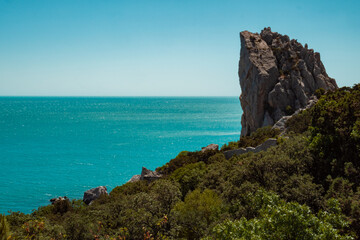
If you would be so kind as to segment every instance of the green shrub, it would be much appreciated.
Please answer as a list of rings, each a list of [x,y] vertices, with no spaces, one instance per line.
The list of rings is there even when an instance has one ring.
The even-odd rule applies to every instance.
[[[272,129],[271,125],[266,127],[260,128],[258,129],[249,136],[242,136],[240,139],[238,147],[246,148],[247,147],[255,147],[259,145],[265,141],[269,138],[276,138],[277,136],[280,132],[280,130],[276,129]]]
[[[185,196],[188,192],[193,190],[197,187],[205,173],[206,166],[204,162],[199,162],[197,163],[189,164],[176,170],[170,175],[170,179],[179,183],[181,187],[182,196],[185,197]]]
[[[7,222],[6,217],[4,215],[0,214],[0,240],[7,240],[9,236],[9,226]]]
[[[160,172],[160,173],[168,175],[175,171],[175,170],[188,164],[200,162],[209,163],[209,158],[218,153],[220,151],[216,150],[207,150],[209,151],[201,152],[202,151],[194,152],[181,152],[176,158],[171,160],[163,166],[156,169],[156,171]]]
[[[324,95],[326,91],[322,88],[320,88],[316,90],[314,94],[318,99],[323,95]]]
[[[176,203],[181,200],[181,195],[180,186],[177,184],[171,181],[167,180],[158,180],[153,183],[150,187],[150,191],[152,195],[160,205],[161,210],[161,215],[168,215]]]
[[[237,149],[239,148],[239,141],[235,141],[237,142],[230,142],[226,144],[225,144],[221,147],[220,151],[225,151]]]
[[[310,147],[314,155],[317,159],[316,163],[313,169],[316,180],[325,184],[326,177],[330,175],[334,178],[345,175],[345,168],[347,163],[351,162],[353,167],[356,171],[360,170],[360,138],[358,137],[360,133],[360,83],[352,88],[342,88],[334,92],[329,92],[321,97],[317,104],[311,110],[312,117],[310,130],[311,134],[310,139]],[[356,185],[360,184],[357,179]]]
[[[173,210],[172,215],[176,222],[179,229],[179,237],[183,237],[187,239],[198,239],[203,236],[204,236],[207,230],[213,223],[219,219],[221,212],[222,206],[222,202],[220,198],[216,193],[211,190],[207,189],[202,192],[198,189],[188,194],[185,198],[184,202],[180,202],[176,204]]]
[[[269,240],[305,239],[353,239],[352,237],[341,234],[341,230],[345,229],[348,225],[336,201],[332,201],[332,211],[328,212],[321,211],[317,215],[313,213],[308,206],[299,204],[295,202],[286,202],[280,199],[277,195],[264,192],[260,190],[256,193],[254,197],[257,201],[253,202],[260,205],[259,213],[258,217],[249,220],[245,218],[233,221],[227,220],[214,228],[214,239],[260,239]]]
[[[291,118],[286,121],[285,125],[287,129],[287,132],[293,132],[299,134],[299,133],[303,133],[308,130],[309,127],[311,122],[312,117],[311,114],[310,110],[305,110],[303,111],[302,111],[296,115],[292,116]]]
[[[219,194],[220,194],[224,191],[224,187],[227,179],[227,175],[230,173],[233,168],[234,167],[232,163],[224,158],[223,154],[219,155],[221,156],[217,156],[218,154],[213,156],[214,158],[215,156],[217,160],[207,166],[205,173],[201,178],[200,180],[199,187],[201,189],[209,189],[213,190]]]
[[[93,240],[94,238],[93,233],[92,235],[91,229],[94,229],[94,226],[88,222],[88,220],[80,215],[76,214],[72,215],[64,221],[64,226],[66,233],[67,239],[72,240]]]
[[[239,141],[235,142],[230,142],[226,144],[221,147],[221,151],[225,151],[232,150],[240,148],[253,147],[255,147],[261,144],[270,138],[275,138],[280,134],[280,130],[276,129],[272,129],[271,125],[266,127],[263,127],[258,129],[249,136],[242,136]]]
[[[142,192],[147,192],[148,190],[148,183],[145,181],[139,181],[135,182],[132,182],[126,183],[120,186],[115,187],[110,193],[110,197],[113,198],[115,198],[119,196],[120,195],[131,195],[136,194]]]
[[[287,107],[286,105],[285,113],[287,116],[292,115],[294,112],[293,108],[289,105]]]
[[[10,214],[6,216],[6,219],[10,226],[13,232],[20,232],[23,225],[26,221],[27,222],[34,219],[33,218],[31,215],[22,213],[20,212],[13,212],[9,211]]]

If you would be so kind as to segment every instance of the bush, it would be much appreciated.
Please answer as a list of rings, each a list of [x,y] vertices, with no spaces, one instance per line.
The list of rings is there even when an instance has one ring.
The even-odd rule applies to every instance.
[[[310,110],[306,110],[302,111],[296,115],[292,116],[291,118],[287,120],[285,124],[286,126],[287,132],[293,132],[299,134],[299,133],[303,133],[307,131],[310,125],[312,117],[311,114]]]
[[[202,151],[196,152],[181,152],[176,158],[171,160],[163,166],[156,169],[156,171],[157,171],[163,174],[168,175],[175,171],[175,170],[188,164],[200,162],[209,163],[209,158],[218,153],[220,151],[216,150],[207,150],[209,151],[201,152]]]
[[[317,160],[314,169],[313,173],[317,181],[326,184],[325,180],[329,174],[333,178],[345,175],[345,169],[348,163],[351,162],[354,170],[359,172],[360,168],[360,83],[352,88],[343,88],[334,92],[330,92],[322,96],[318,102],[311,110],[312,117],[310,130],[311,134],[310,139],[310,147]],[[356,179],[356,185],[360,184]]]
[[[179,183],[181,187],[182,196],[185,197],[186,194],[190,191],[194,190],[198,185],[202,178],[205,173],[206,166],[204,162],[199,162],[197,163],[189,164],[176,170],[170,175],[170,179]]]
[[[278,129],[272,129],[271,125],[266,127],[260,128],[258,129],[249,136],[243,136],[240,138],[239,147],[245,148],[251,146],[251,147],[255,147],[261,144],[267,140],[269,138],[275,138],[280,134],[280,130]]]
[[[94,239],[94,237],[90,230],[94,228],[85,218],[84,218],[80,215],[74,214],[67,218],[64,224],[64,226],[66,233],[67,239],[72,240],[90,240]]]
[[[174,218],[178,225],[179,231],[179,237],[183,237],[187,239],[198,239],[203,236],[206,232],[209,226],[213,223],[219,218],[221,211],[222,206],[222,202],[218,195],[211,190],[207,189],[202,192],[198,189],[197,189],[187,195],[184,202],[180,202],[176,204],[172,213],[172,217]]]
[[[309,207],[305,205],[301,205],[295,202],[287,203],[274,194],[268,193],[261,190],[255,194],[256,203],[260,203],[259,216],[253,219],[247,220],[245,217],[234,221],[228,220],[214,227],[214,239],[275,239],[273,240],[289,239],[354,239],[352,237],[341,234],[341,230],[345,229],[348,225],[336,201],[332,201],[332,212],[320,212],[316,215],[312,213]]]
[[[293,108],[289,105],[287,107],[286,105],[285,113],[287,116],[292,115],[294,112]]]
[[[9,236],[9,226],[7,222],[6,217],[4,215],[0,214],[0,240],[7,240]]]
[[[229,143],[222,146],[221,151],[225,151],[232,150],[240,148],[253,147],[255,147],[261,144],[270,138],[275,138],[280,134],[280,130],[276,129],[272,129],[271,125],[266,127],[263,127],[258,129],[249,136],[242,136],[239,141],[235,142],[229,142]]]
[[[132,182],[126,183],[120,186],[115,187],[110,193],[110,197],[112,198],[116,198],[120,196],[118,195],[133,195],[142,192],[147,192],[148,190],[148,185],[147,181],[138,181],[136,182]]]

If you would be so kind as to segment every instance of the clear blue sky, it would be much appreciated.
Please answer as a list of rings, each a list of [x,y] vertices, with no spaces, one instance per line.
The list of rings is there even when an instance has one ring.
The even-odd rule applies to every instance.
[[[240,47],[239,32],[245,30],[257,32],[269,25],[275,31],[289,35],[319,52],[329,75],[337,80],[339,86],[351,86],[355,83],[359,83],[360,27],[360,1],[306,1],[292,1],[190,0],[82,0],[0,0],[0,95],[4,95],[113,96],[238,96],[240,92],[237,73]]]

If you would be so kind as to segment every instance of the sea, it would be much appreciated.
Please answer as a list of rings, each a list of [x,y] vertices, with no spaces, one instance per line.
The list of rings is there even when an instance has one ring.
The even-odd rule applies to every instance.
[[[48,205],[51,198],[65,196],[71,199],[81,199],[86,190],[99,186],[106,186],[109,193],[114,187],[124,184],[135,174],[140,174],[143,166],[152,170],[175,158],[180,151],[199,151],[203,147],[213,143],[222,145],[230,141],[238,141],[241,129],[240,121],[242,112],[238,97],[0,97],[0,213],[5,214],[18,211],[29,214],[40,206]]]

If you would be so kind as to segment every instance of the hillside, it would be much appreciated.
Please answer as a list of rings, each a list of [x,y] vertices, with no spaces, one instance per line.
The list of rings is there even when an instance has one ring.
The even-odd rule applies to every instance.
[[[221,150],[210,150],[203,152],[182,152],[159,170],[164,175],[158,180],[149,182],[145,180],[125,184],[116,188],[108,195],[103,195],[88,206],[81,200],[73,200],[65,199],[52,205],[41,207],[31,214],[13,212],[6,217],[6,223],[2,222],[2,227],[8,226],[7,233],[2,229],[2,236],[11,235],[10,239],[177,239],[234,239],[238,238],[253,239],[358,239],[360,235],[360,103],[360,85],[356,85],[352,88],[343,88],[320,95],[324,92],[318,91],[319,101],[311,108],[291,118],[287,123],[287,132],[280,137],[279,132],[268,127],[260,129],[249,136],[223,146]],[[257,153],[248,153],[225,159],[224,152],[231,149],[258,145],[269,137],[277,138],[278,145]]]

